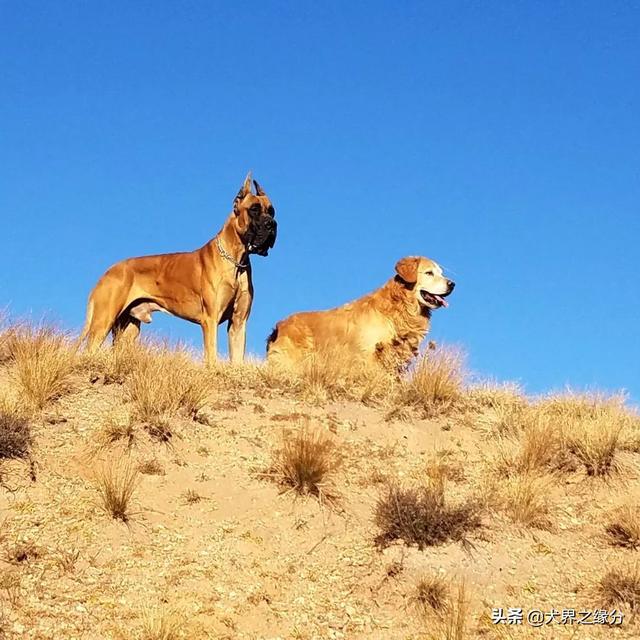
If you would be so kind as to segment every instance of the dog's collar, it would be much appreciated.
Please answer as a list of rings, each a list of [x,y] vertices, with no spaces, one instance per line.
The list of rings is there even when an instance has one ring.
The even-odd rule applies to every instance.
[[[223,248],[219,238],[216,238],[216,245],[221,256],[230,262],[240,270],[246,269],[249,265],[248,259],[245,263],[238,262]]]

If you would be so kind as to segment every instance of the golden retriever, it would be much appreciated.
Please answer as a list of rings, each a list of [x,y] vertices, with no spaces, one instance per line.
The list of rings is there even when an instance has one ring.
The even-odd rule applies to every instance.
[[[453,290],[456,283],[443,276],[441,266],[428,258],[411,256],[400,259],[395,266],[396,275],[380,288],[361,298],[332,310],[297,313],[278,323],[267,340],[267,360],[278,365],[295,366],[314,354],[336,351],[354,358],[400,368],[407,365],[418,352],[419,345],[429,330],[432,309],[449,306],[445,299]]]

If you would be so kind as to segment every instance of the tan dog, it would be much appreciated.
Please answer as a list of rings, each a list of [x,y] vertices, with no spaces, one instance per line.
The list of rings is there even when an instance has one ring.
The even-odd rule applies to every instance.
[[[427,333],[432,310],[448,305],[444,298],[452,292],[455,283],[443,276],[440,266],[426,257],[405,257],[395,265],[396,275],[381,288],[355,301],[334,309],[325,311],[297,313],[278,323],[267,341],[268,360],[276,364],[295,365],[314,353],[345,353],[354,358],[377,361],[386,366],[403,367],[417,354],[420,343]]]
[[[253,294],[249,254],[266,255],[275,242],[277,225],[274,219],[275,211],[269,199],[257,182],[253,181],[256,191],[254,196],[251,187],[251,174],[248,174],[233,203],[233,210],[221,230],[211,241],[196,251],[131,258],[115,264],[100,279],[89,297],[86,323],[79,342],[87,338],[88,350],[96,350],[111,330],[115,340],[125,336],[134,339],[138,337],[141,322],[150,323],[153,311],[164,311],[202,326],[206,362],[210,363],[217,358],[217,326],[227,320],[230,358],[235,362],[243,360],[246,340],[246,323],[251,309]]]

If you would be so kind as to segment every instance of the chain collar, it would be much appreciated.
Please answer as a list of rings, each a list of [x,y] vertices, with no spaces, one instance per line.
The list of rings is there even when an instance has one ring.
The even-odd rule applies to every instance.
[[[237,269],[242,270],[246,269],[249,265],[248,259],[245,263],[238,262],[223,248],[219,238],[216,238],[216,245],[221,256],[225,259],[232,263]]]

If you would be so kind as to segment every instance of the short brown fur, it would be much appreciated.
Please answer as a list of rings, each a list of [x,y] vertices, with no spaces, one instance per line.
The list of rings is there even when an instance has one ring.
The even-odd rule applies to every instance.
[[[217,326],[227,320],[230,358],[233,362],[243,361],[246,341],[246,325],[253,299],[253,287],[248,256],[254,249],[246,238],[255,225],[265,224],[272,233],[256,252],[265,255],[275,240],[275,224],[271,202],[255,180],[256,196],[251,192],[251,178],[249,174],[234,201],[234,209],[217,235],[202,247],[192,252],[176,253],[131,258],[115,264],[100,279],[89,297],[85,327],[80,338],[80,343],[86,338],[89,351],[94,351],[103,341],[111,330],[115,338],[137,339],[141,322],[150,323],[153,311],[164,311],[202,326],[206,362],[210,363],[217,358]],[[252,216],[249,210],[259,204],[260,214]]]

